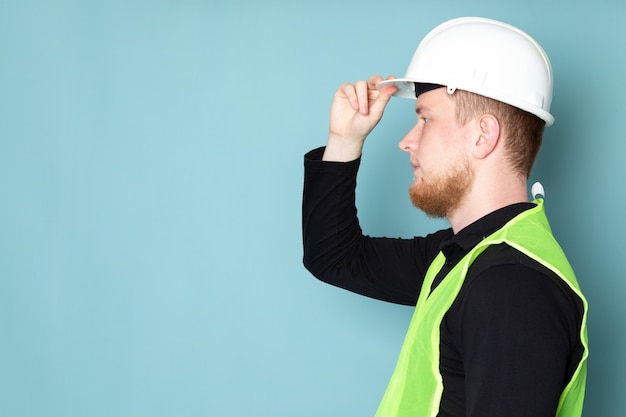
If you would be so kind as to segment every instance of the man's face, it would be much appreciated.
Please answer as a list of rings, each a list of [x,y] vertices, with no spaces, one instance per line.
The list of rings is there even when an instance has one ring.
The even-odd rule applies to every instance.
[[[409,189],[409,195],[414,205],[431,217],[446,217],[455,212],[461,205],[473,182],[474,176],[466,149],[467,129],[456,122],[455,103],[448,95],[444,87],[420,95],[416,102],[416,112],[418,120],[415,126],[399,143],[399,148],[409,153],[411,164],[414,170],[414,180]]]

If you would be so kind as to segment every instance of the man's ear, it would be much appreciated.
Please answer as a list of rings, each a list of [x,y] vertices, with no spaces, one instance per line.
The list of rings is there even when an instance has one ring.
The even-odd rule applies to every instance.
[[[479,136],[473,143],[473,154],[475,158],[480,159],[485,158],[493,152],[499,142],[501,135],[501,128],[498,119],[492,114],[487,113],[481,116],[475,121]]]

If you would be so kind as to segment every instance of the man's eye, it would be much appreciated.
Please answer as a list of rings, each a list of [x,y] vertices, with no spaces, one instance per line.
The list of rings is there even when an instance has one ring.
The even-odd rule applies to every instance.
[[[419,119],[420,119],[425,123],[427,123],[430,119],[426,117],[419,117]]]

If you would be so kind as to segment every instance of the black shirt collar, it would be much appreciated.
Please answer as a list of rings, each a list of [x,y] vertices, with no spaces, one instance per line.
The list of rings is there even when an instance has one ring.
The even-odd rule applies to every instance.
[[[467,226],[454,235],[448,240],[441,243],[441,250],[446,257],[448,263],[456,263],[475,246],[483,239],[501,228],[512,219],[521,213],[536,206],[534,203],[517,203],[497,210],[481,218]]]

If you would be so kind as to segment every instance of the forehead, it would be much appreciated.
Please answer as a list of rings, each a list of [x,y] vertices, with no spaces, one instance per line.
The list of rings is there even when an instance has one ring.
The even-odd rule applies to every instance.
[[[419,113],[426,111],[437,111],[454,110],[454,102],[449,95],[445,87],[441,87],[421,94],[417,98],[415,105],[416,112]]]

